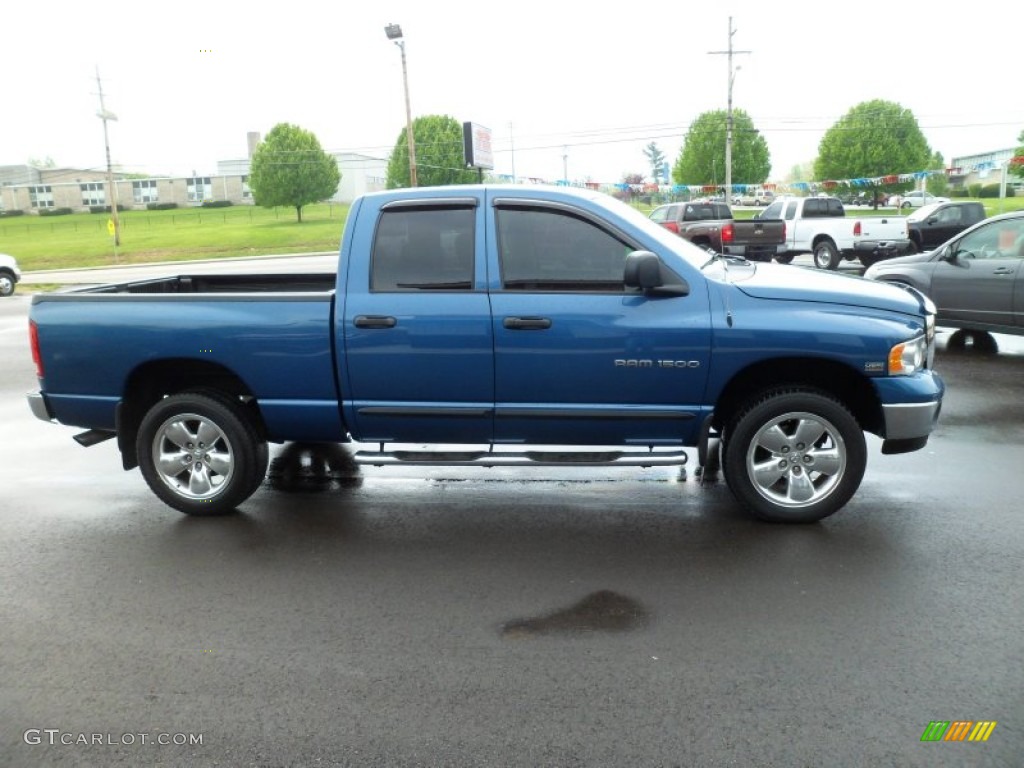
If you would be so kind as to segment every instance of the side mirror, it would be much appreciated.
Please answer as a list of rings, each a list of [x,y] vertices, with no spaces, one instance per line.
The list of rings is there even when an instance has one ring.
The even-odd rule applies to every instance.
[[[661,262],[657,255],[649,251],[632,251],[626,258],[624,266],[624,283],[626,287],[639,288],[645,293],[649,292],[663,284],[661,273]]]
[[[624,266],[623,284],[629,288],[639,288],[646,296],[685,296],[689,294],[688,284],[669,270],[663,271],[663,266],[658,256],[651,251],[637,250],[627,255]],[[669,276],[667,285],[665,276],[666,272]]]

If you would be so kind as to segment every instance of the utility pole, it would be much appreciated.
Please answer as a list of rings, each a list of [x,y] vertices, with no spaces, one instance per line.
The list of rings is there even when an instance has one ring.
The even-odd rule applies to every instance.
[[[515,184],[516,182],[515,166],[514,161],[514,144],[513,123],[511,122],[509,123],[510,135],[511,158],[512,183]]]
[[[117,207],[117,193],[113,178],[108,132],[107,121],[117,121],[116,115],[105,108],[102,85],[97,65],[96,75],[100,108],[96,115],[103,121],[103,128],[107,169],[107,179],[111,212],[111,220],[113,224],[113,233],[115,250],[120,244],[120,231]]]
[[[714,55],[727,55],[728,65],[727,122],[725,157],[725,196],[727,201],[731,199],[732,193],[732,154],[733,132],[732,94],[736,71],[740,67],[733,68],[733,55],[752,53],[748,50],[737,51],[733,49],[733,43],[732,39],[736,32],[732,24],[732,16],[728,20],[729,27],[728,32],[728,49],[724,51],[711,51],[707,53]]]

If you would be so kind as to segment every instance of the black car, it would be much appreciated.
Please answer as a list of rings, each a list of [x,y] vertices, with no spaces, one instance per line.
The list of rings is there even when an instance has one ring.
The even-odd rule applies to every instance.
[[[986,217],[984,207],[980,202],[962,201],[954,201],[943,203],[931,204],[921,207],[908,216],[907,223],[912,246],[911,252],[928,251],[940,245]]]
[[[897,257],[871,266],[863,276],[872,279],[912,286],[929,296],[937,306],[937,324],[954,328],[1024,335],[1024,210],[984,219],[930,252]]]

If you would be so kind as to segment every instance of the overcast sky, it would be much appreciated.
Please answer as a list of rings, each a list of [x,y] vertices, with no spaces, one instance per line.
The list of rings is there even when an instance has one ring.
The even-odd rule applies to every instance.
[[[1024,126],[1023,1],[989,0],[973,18],[968,6],[907,3],[734,0],[716,3],[658,2],[604,4],[563,0],[487,3],[458,0],[345,2],[222,0],[159,2],[7,2],[2,13],[0,166],[51,156],[60,166],[105,168],[95,72],[98,65],[108,108],[118,116],[110,135],[113,160],[127,171],[155,174],[215,174],[217,160],[245,157],[247,131],[266,133],[278,122],[292,122],[314,132],[325,149],[386,157],[405,122],[400,52],[383,33],[387,22],[400,23],[405,34],[413,115],[442,114],[488,126],[493,132],[496,172],[543,178],[562,179],[564,153],[569,178],[617,183],[628,172],[650,173],[642,149],[652,140],[674,161],[687,126],[702,112],[727,107],[727,57],[708,54],[728,47],[728,17],[733,16],[735,57],[734,106],[748,111],[766,139],[772,158],[772,180],[781,180],[796,164],[813,161],[823,132],[855,104],[880,97],[912,110],[929,143],[946,158],[1012,147]]]

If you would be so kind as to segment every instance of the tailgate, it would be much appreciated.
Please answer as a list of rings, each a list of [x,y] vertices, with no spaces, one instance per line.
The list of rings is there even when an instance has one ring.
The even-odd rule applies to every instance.
[[[785,242],[785,226],[783,221],[778,219],[756,219],[752,220],[734,220],[734,243],[738,245],[754,245],[775,246]]]
[[[868,217],[859,220],[861,225],[860,238],[874,240],[902,240],[908,237],[907,219],[903,217]]]

